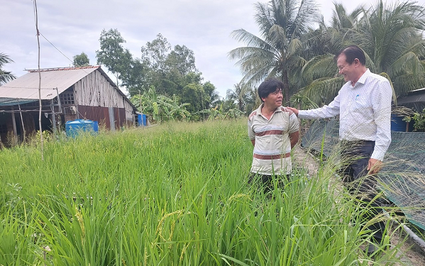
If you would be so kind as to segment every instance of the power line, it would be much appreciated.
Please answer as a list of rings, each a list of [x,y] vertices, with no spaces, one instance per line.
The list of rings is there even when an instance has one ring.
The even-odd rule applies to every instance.
[[[58,48],[50,41],[41,33],[39,31],[39,35],[40,35],[51,45],[61,54],[66,58],[73,64],[74,64],[73,60],[72,60],[68,57]],[[89,73],[83,68],[79,68],[82,69],[85,73]]]
[[[74,62],[69,58],[60,50],[51,42],[41,33],[38,33],[51,45],[60,53],[72,63]]]

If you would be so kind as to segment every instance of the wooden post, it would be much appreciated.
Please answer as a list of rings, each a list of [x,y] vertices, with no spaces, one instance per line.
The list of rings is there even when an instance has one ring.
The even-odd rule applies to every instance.
[[[22,142],[25,143],[26,139],[26,132],[23,118],[22,111],[19,103],[18,106],[20,115],[22,130],[22,136],[23,134]]]
[[[51,101],[52,121],[53,134],[56,135],[57,131],[56,133],[57,130],[56,129],[56,119],[55,110],[54,99],[51,100]]]
[[[13,134],[13,138],[12,142],[14,146],[15,144],[16,146],[18,138],[17,131],[16,121],[15,116],[15,112],[13,107],[12,106],[12,111],[11,116],[12,114],[12,120]]]

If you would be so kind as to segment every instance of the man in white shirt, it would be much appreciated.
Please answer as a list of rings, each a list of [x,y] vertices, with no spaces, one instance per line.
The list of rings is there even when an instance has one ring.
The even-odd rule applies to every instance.
[[[340,74],[344,76],[345,82],[338,94],[330,104],[313,110],[298,110],[294,108],[290,108],[299,118],[306,119],[328,118],[339,115],[340,126],[339,131],[339,137],[341,141],[342,157],[350,159],[343,171],[344,175],[343,180],[351,193],[357,196],[361,193],[367,194],[367,199],[362,198],[365,201],[372,200],[376,194],[374,188],[377,180],[372,176],[380,171],[385,154],[391,142],[391,110],[392,90],[389,81],[385,78],[370,71],[365,65],[366,61],[364,52],[358,47],[353,45],[344,49],[335,57]],[[374,231],[373,240],[378,244],[381,240],[385,225],[381,222],[369,228]],[[379,202],[372,202],[372,206],[379,208]]]
[[[276,79],[269,79],[260,84],[258,91],[259,97],[261,98],[262,104],[250,114],[248,121],[248,135],[254,147],[250,178],[249,182],[251,183],[256,179],[260,179],[266,193],[272,189],[272,177],[276,175],[282,185],[283,179],[289,175],[292,170],[292,166],[290,154],[291,150],[299,140],[299,122],[295,114],[290,110],[282,106],[283,95],[282,92],[283,83]]]

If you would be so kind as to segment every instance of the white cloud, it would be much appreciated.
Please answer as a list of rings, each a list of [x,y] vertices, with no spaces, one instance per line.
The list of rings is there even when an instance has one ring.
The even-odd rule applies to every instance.
[[[227,56],[229,51],[244,44],[232,39],[230,35],[233,30],[243,28],[252,33],[258,32],[254,17],[255,13],[254,3],[268,1],[242,0],[158,0],[154,1],[142,0],[77,0],[71,1],[37,0],[39,28],[40,32],[57,48],[55,48],[40,35],[41,51],[41,67],[58,67],[71,65],[73,57],[83,52],[88,55],[91,64],[96,64],[95,51],[99,49],[99,38],[102,30],[117,29],[126,41],[124,45],[136,57],[140,57],[140,48],[157,37],[160,32],[173,45],[184,45],[194,51],[197,68],[203,73],[204,81],[209,81],[215,85],[220,95],[224,97],[227,90],[240,81],[241,75],[237,66]],[[0,29],[1,35],[0,52],[7,54],[14,62],[4,66],[5,70],[11,71],[18,76],[25,74],[24,68],[37,68],[37,45],[33,1],[27,0],[0,0],[2,11],[0,18]],[[325,21],[329,21],[333,8],[332,0],[322,0],[318,2],[325,17]],[[343,0],[343,4],[349,11],[358,6],[358,1]],[[366,4],[371,2],[361,0]]]

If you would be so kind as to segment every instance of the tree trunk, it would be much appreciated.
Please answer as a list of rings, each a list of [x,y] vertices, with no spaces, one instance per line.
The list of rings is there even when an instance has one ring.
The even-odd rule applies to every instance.
[[[283,70],[282,73],[282,81],[284,85],[283,92],[284,96],[283,103],[284,106],[290,106],[290,94],[289,85],[288,72],[285,70]]]

